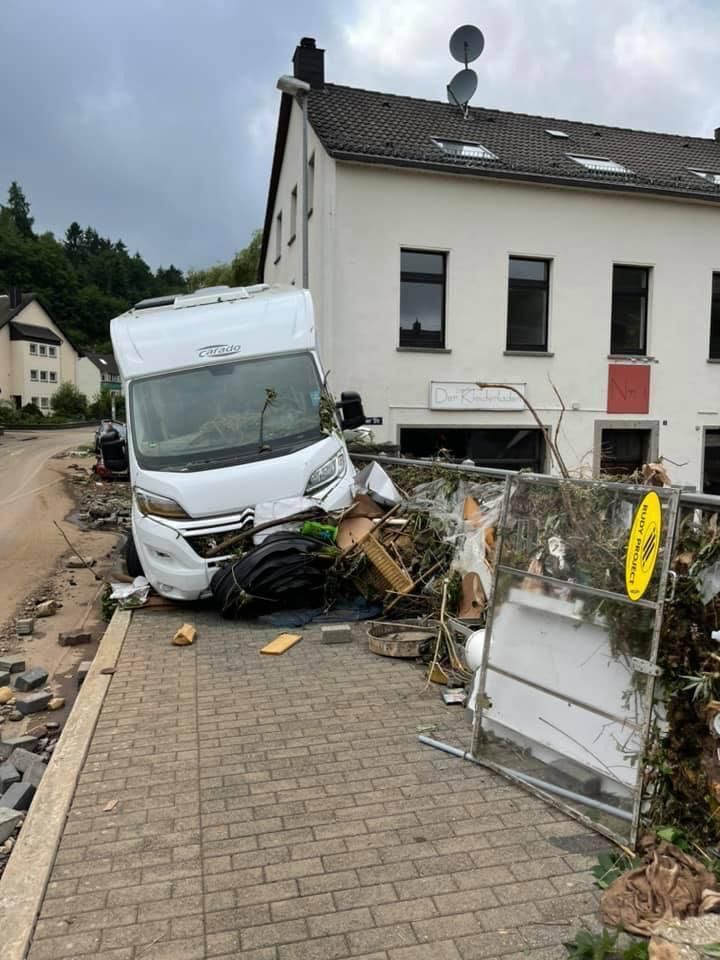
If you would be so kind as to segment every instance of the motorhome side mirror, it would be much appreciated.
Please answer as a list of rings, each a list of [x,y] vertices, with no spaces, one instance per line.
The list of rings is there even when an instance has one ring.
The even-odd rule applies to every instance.
[[[341,425],[343,430],[351,430],[356,429],[364,425],[366,421],[362,400],[358,392],[352,391],[346,391],[341,393],[341,400],[338,406],[341,412]]]

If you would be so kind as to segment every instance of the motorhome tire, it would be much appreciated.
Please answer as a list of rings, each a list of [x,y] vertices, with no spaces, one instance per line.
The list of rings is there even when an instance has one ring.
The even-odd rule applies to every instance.
[[[125,557],[128,576],[133,577],[143,576],[144,572],[137,551],[132,534],[129,533],[125,549]]]

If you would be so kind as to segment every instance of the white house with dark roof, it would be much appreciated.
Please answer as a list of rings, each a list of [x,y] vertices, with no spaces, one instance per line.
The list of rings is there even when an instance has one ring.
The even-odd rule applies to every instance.
[[[20,295],[15,290],[9,295],[0,295],[0,400],[7,401],[19,408],[32,402],[45,413],[51,412],[51,398],[62,382],[69,382],[76,385],[78,364],[81,354],[73,345],[34,294]]]
[[[309,284],[316,306],[323,357],[334,390],[360,390],[378,439],[397,442],[405,453],[426,457],[442,448],[485,465],[550,469],[536,422],[514,394],[495,387],[482,389],[476,383],[513,384],[525,394],[548,430],[554,430],[562,413],[553,384],[566,404],[558,441],[568,464],[585,472],[622,472],[662,455],[674,482],[720,494],[720,139],[654,133],[471,107],[466,119],[454,105],[325,83],[323,51],[305,37],[294,54],[294,76],[309,82]],[[260,273],[265,282],[301,283],[302,113],[296,99],[282,94],[264,228]]]
[[[118,395],[122,393],[120,374],[113,354],[100,354],[92,352],[87,352],[78,360],[77,387],[91,402],[102,389]]]

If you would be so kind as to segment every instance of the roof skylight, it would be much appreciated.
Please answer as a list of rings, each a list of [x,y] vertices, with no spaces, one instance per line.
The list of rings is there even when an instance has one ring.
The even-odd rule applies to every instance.
[[[720,172],[706,171],[692,168],[688,168],[692,173],[706,180],[715,185],[720,186]]]
[[[554,138],[569,138],[569,134],[563,131],[555,129],[546,129],[545,132],[549,135]]]
[[[567,154],[570,159],[587,169],[599,172],[630,173],[633,172],[619,163],[608,158],[575,155]]]
[[[479,143],[475,142],[467,142],[448,140],[433,138],[433,142],[442,150],[446,153],[457,157],[488,160],[493,160],[497,159],[496,155]]]

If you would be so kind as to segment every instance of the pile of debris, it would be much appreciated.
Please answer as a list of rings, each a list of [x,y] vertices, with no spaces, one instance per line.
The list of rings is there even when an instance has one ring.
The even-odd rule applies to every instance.
[[[482,624],[492,584],[495,538],[503,492],[502,482],[446,472],[400,488],[375,461],[357,475],[354,499],[344,510],[328,512],[320,500],[307,497],[258,504],[255,509],[254,526],[207,546],[205,556],[224,559],[210,586],[224,617],[265,616],[282,611],[306,612],[313,619],[341,609],[348,619],[369,619],[390,614],[400,619],[419,618],[428,621],[448,614]],[[278,624],[299,622],[277,619]]]
[[[50,721],[29,730],[26,735],[0,740],[0,876],[3,871],[14,845],[18,833],[55,748],[61,725]]]
[[[104,529],[111,528],[128,531],[131,523],[131,492],[129,484],[120,482],[104,483],[93,480],[92,484],[82,492],[76,518],[81,525],[88,529]]]
[[[34,667],[27,669],[24,656],[17,654],[3,654],[0,658],[0,724],[6,720],[18,721],[31,714],[62,709],[65,704],[64,698],[53,695],[52,691],[46,686],[48,681],[48,671],[41,667]]]

